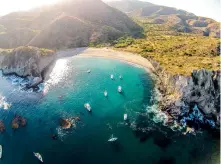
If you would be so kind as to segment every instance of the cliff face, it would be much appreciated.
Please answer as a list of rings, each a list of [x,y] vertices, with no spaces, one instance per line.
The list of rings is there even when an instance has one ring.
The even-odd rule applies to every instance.
[[[191,76],[187,77],[188,76],[182,76],[178,75],[176,76],[172,76],[168,74],[157,64],[155,66],[159,79],[157,85],[162,96],[160,99],[160,106],[161,110],[168,113],[172,118],[176,120],[182,125],[187,125],[196,129],[200,126],[220,129],[220,71],[211,71],[203,69],[193,71]]]
[[[51,51],[42,50],[38,48],[34,47],[19,47],[10,52],[2,52],[0,56],[0,69],[2,69],[3,74],[16,74],[19,76],[24,77],[29,76],[30,83],[29,87],[32,87],[38,84],[43,81],[42,73],[47,67],[49,65],[55,60],[56,56],[55,57],[55,52]]]

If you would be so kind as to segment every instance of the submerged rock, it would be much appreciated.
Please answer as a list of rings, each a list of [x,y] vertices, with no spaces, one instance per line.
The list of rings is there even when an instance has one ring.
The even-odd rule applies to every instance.
[[[60,119],[60,125],[63,129],[67,129],[71,128],[71,124],[72,125],[70,121],[67,119]]]
[[[11,125],[13,129],[18,129],[19,127],[19,122],[17,118],[15,118],[12,120],[12,124]]]
[[[62,119],[64,118],[60,119],[60,125],[62,129],[67,129],[72,128],[70,127],[76,128],[77,125],[76,124],[80,121],[81,121],[80,117],[79,116],[75,116],[67,119]]]
[[[20,120],[20,124],[22,127],[26,126],[27,122],[25,118],[21,117]]]
[[[171,143],[172,142],[170,138],[167,138],[164,134],[160,133],[155,133],[154,136],[154,144],[155,144],[163,149],[167,148]]]
[[[0,120],[0,131],[2,134],[5,130],[5,126],[2,120]]]
[[[26,126],[27,122],[27,121],[24,117],[17,115],[16,114],[12,121],[11,125],[13,129],[18,129],[18,128]]]

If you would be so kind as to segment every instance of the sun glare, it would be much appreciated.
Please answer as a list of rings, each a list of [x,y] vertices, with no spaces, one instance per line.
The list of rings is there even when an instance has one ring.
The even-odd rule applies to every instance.
[[[51,4],[55,3],[60,0],[6,0],[8,1],[1,2],[0,13],[0,15],[4,15],[10,13],[10,12],[19,11],[27,10],[37,7],[47,4]]]

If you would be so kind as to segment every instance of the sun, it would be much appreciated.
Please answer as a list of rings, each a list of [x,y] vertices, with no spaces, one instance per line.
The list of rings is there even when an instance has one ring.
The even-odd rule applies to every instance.
[[[0,10],[0,16],[5,15],[12,12],[19,11],[24,11],[37,7],[44,5],[56,3],[57,2],[62,0],[7,0],[2,2],[1,1]]]

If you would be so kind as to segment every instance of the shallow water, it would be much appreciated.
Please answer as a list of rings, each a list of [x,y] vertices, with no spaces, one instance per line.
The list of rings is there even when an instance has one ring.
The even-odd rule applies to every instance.
[[[3,148],[3,156],[0,163],[40,163],[33,155],[33,152],[39,152],[42,156],[45,163],[219,163],[219,140],[210,135],[206,132],[197,133],[196,135],[188,135],[184,136],[180,131],[173,131],[157,119],[161,116],[149,112],[154,111],[157,107],[154,103],[154,85],[150,76],[143,68],[130,65],[119,61],[100,58],[71,57],[58,60],[47,81],[43,84],[44,88],[43,92],[29,92],[21,91],[19,87],[4,77],[0,77],[0,101],[12,105],[8,110],[0,106],[0,118],[6,126],[6,131],[0,135],[0,143]],[[79,115],[82,121],[76,124],[76,129],[62,130],[59,126],[59,118],[68,118]],[[13,131],[11,128],[11,121],[15,114],[25,117],[28,123],[26,127]],[[113,133],[118,139],[115,143],[109,143],[108,140]],[[83,105],[88,102],[92,108],[92,113],[87,112]],[[124,113],[128,114],[129,122],[124,122],[123,117]],[[58,134],[58,140],[52,140],[51,134]],[[119,94],[116,87],[122,86],[123,93]],[[108,93],[108,97],[103,97],[106,89]],[[113,80],[109,79],[111,74],[116,78]],[[86,73],[89,68],[92,73]],[[123,76],[122,80],[119,79],[119,75]]]

